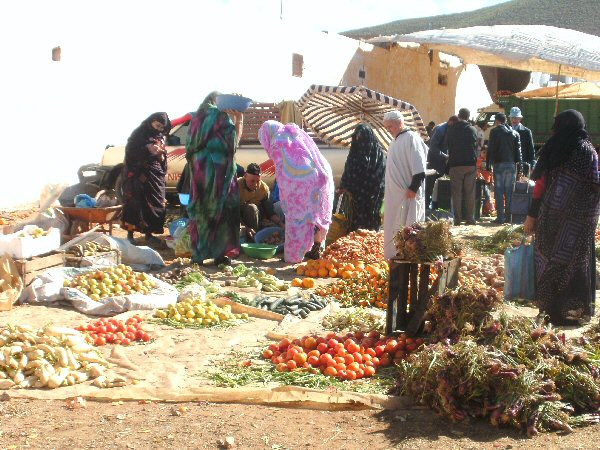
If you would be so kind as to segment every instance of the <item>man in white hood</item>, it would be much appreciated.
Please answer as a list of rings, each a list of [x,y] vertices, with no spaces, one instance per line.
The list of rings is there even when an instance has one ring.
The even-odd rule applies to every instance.
[[[384,200],[385,204],[384,227],[384,254],[387,259],[394,257],[397,253],[394,243],[394,235],[405,226],[425,220],[425,205],[424,186],[427,152],[427,147],[419,134],[406,128],[404,124],[404,117],[400,111],[395,110],[385,114],[383,118],[385,128],[391,133],[393,139],[388,149],[385,179],[385,189]]]

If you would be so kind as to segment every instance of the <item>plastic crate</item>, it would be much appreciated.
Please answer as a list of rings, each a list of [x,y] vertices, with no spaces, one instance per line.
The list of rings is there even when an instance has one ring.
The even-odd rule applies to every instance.
[[[51,252],[59,248],[60,244],[61,236],[60,230],[56,228],[50,228],[47,235],[34,238],[33,236],[27,235],[24,237],[19,237],[19,232],[6,235],[0,235],[0,254],[7,253],[12,257],[16,259],[25,259]]]

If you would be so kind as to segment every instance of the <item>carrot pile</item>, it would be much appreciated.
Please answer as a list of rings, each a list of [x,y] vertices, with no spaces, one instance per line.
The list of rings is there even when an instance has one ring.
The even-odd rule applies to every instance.
[[[369,230],[358,230],[348,234],[348,235],[340,238],[328,246],[323,253],[323,259],[335,259],[341,262],[357,261],[362,261],[366,264],[385,260],[383,248],[384,244],[383,232],[379,233]]]

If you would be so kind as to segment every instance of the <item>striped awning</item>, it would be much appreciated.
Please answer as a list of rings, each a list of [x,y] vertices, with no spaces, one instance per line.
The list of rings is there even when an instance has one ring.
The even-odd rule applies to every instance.
[[[312,85],[297,103],[307,125],[321,139],[331,144],[349,147],[354,129],[361,123],[366,123],[370,125],[386,150],[393,138],[385,128],[383,122],[383,116],[387,111],[398,110],[404,114],[405,125],[419,132],[424,140],[429,139],[425,127],[417,109],[411,104],[377,92],[362,86],[334,86]]]

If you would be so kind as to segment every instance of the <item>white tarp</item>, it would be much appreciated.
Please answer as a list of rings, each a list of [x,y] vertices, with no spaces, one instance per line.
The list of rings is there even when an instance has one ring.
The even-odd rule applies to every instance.
[[[386,36],[374,38],[366,42],[374,43],[414,42],[461,58],[465,64],[474,64],[556,74],[560,71],[562,75],[575,77],[591,81],[600,81],[600,37],[573,30],[543,25],[495,25],[453,29],[430,30],[401,35]]]

